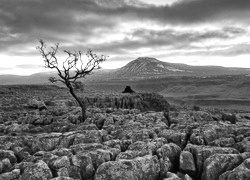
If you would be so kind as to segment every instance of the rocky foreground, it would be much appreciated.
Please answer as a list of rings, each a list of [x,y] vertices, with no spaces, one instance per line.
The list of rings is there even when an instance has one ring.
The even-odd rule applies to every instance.
[[[19,109],[14,112],[6,110],[1,112],[0,121],[0,180],[44,180],[48,179],[59,180],[178,180],[202,179],[207,180],[245,180],[250,179],[250,114],[246,113],[227,114],[220,112],[208,112],[196,110],[185,110],[167,109],[163,111],[144,111],[146,106],[150,108],[150,103],[141,103],[133,96],[131,97],[113,100],[108,99],[104,100],[92,99],[92,104],[97,105],[87,109],[88,119],[83,123],[78,124],[81,109],[68,100],[39,101],[34,99],[23,101],[23,109]],[[109,102],[110,107],[100,107],[101,102]],[[151,103],[153,107],[159,107],[155,100]],[[124,109],[132,105],[133,109]],[[117,108],[118,101],[122,105]],[[1,105],[3,111],[3,104]]]

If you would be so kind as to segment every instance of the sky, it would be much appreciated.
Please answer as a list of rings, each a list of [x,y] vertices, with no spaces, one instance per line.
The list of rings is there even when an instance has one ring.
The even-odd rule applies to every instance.
[[[102,68],[109,69],[118,68],[139,57],[154,57],[161,61],[177,63],[183,63],[191,65],[216,65],[228,67],[241,67],[250,68],[250,0],[0,0],[0,74],[7,74],[28,75],[48,70],[43,67],[43,60],[36,48],[39,44],[39,40],[43,39],[49,47],[59,42],[59,59],[64,60],[63,50],[80,51],[84,54],[88,49],[92,49],[96,54],[103,54],[108,56],[108,60],[102,64]]]

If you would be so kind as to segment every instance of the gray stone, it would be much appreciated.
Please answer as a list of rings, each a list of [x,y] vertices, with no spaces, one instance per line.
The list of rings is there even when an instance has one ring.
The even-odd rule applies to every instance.
[[[200,177],[203,169],[203,165],[206,159],[215,154],[239,154],[239,153],[236,149],[232,148],[224,147],[216,147],[210,146],[196,145],[188,144],[184,150],[189,151],[192,153],[196,160],[196,164],[197,176]]]
[[[176,174],[169,172],[167,172],[166,178],[162,179],[165,180],[181,180],[181,178],[179,178]]]
[[[186,173],[193,176],[196,174],[196,168],[194,159],[192,153],[188,151],[182,151],[180,155],[179,168],[180,172]]]
[[[96,172],[95,176],[95,180],[109,179],[110,180],[157,180],[160,171],[160,167],[159,162],[156,156],[146,155],[148,156],[140,157],[136,158],[132,160],[126,160],[112,161],[106,162],[99,166]]]
[[[237,167],[232,170],[229,170],[219,176],[219,180],[248,180],[250,179],[250,158],[247,159],[241,164]]]
[[[25,168],[23,173],[21,177],[21,180],[36,179],[51,179],[53,177],[52,174],[52,173],[48,166],[44,161],[40,160],[36,163],[34,163],[29,165]]]
[[[7,172],[0,174],[0,179],[3,180],[17,180],[19,178],[20,174],[20,169],[15,169],[9,172]]]
[[[247,156],[244,155],[242,156],[241,154],[215,154],[206,159],[206,160],[204,163],[204,168],[202,176],[202,179],[207,180],[215,180],[219,179],[219,176],[226,171],[231,170],[238,166],[239,165],[244,161],[243,156],[245,157],[250,157],[250,153],[249,152]]]

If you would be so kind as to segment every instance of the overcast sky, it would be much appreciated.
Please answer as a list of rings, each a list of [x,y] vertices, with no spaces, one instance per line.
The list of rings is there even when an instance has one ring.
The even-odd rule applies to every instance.
[[[184,63],[192,65],[218,65],[230,67],[250,67],[250,0],[0,0],[0,74],[21,74],[26,75],[38,72],[43,71],[43,61],[35,47],[39,44],[39,39],[45,40],[49,46],[55,43],[60,43],[60,50],[79,50],[86,52],[89,48],[99,54],[104,54],[109,56],[108,61],[103,64],[103,68],[115,68],[123,66],[130,61],[142,56],[150,56],[166,62]]]

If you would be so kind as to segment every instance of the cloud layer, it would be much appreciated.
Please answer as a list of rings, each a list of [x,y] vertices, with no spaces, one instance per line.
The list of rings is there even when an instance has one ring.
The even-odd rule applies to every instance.
[[[38,44],[38,39],[43,39],[51,43],[59,42],[63,49],[77,50],[90,48],[110,56],[112,60],[118,60],[128,56],[133,57],[145,53],[154,56],[154,53],[159,54],[166,57],[180,55],[214,55],[223,57],[228,56],[249,55],[250,49],[250,18],[250,1],[244,0],[176,0],[173,4],[159,5],[149,4],[150,0],[107,0],[10,0],[0,0],[0,54],[12,56],[39,56],[35,48]]]

